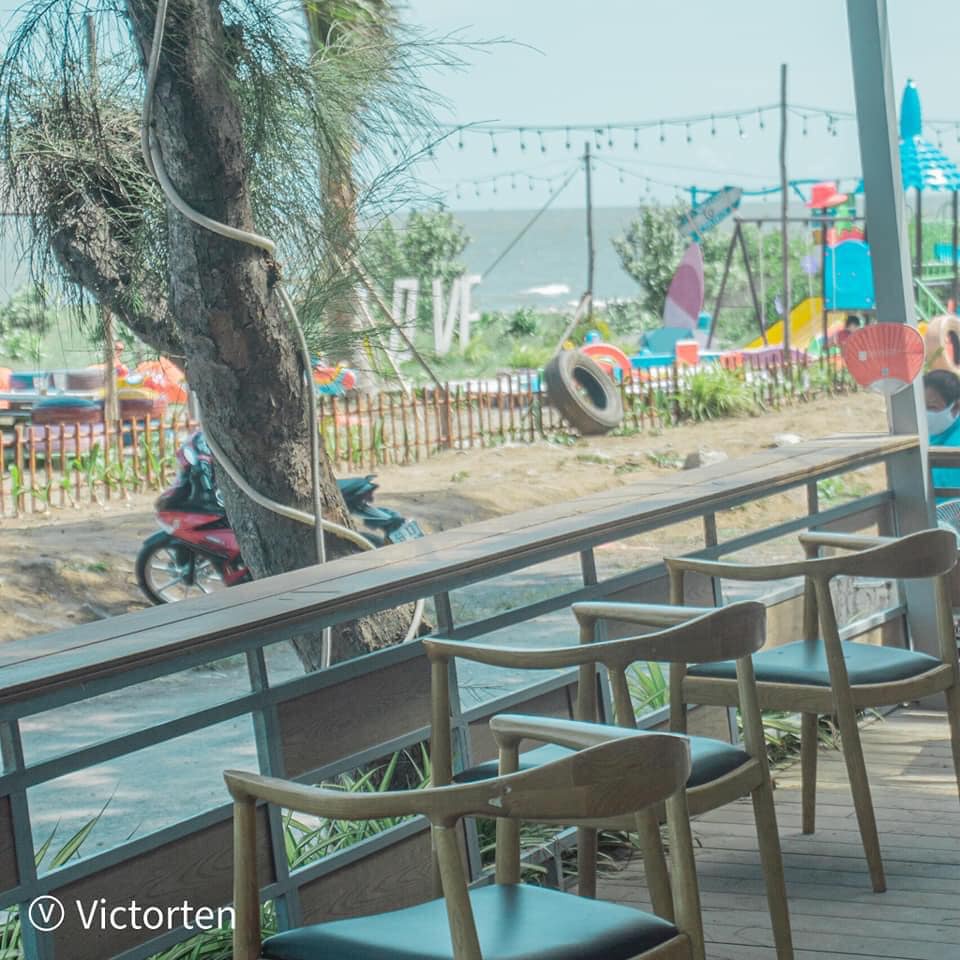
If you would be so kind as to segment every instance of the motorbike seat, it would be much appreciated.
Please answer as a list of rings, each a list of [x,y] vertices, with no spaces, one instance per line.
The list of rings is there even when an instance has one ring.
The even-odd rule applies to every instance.
[[[377,485],[372,482],[373,475],[369,475],[365,477],[355,477],[340,479],[337,480],[337,484],[342,496],[346,499],[358,496],[359,494],[376,489]]]

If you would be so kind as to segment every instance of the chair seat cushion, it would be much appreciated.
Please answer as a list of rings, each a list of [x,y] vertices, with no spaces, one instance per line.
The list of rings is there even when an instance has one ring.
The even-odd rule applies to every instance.
[[[737,747],[719,740],[696,736],[688,736],[691,747],[692,770],[687,782],[687,788],[697,787],[726,775],[751,759],[748,753]],[[545,745],[520,754],[519,770],[529,770],[572,754],[574,750],[554,745]],[[493,760],[472,767],[456,775],[454,781],[463,783],[483,780],[498,776],[498,761]]]
[[[851,685],[874,684],[906,679],[920,675],[940,665],[940,660],[926,654],[900,649],[844,640],[841,645]],[[757,682],[786,683],[830,687],[830,679],[823,640],[809,641],[797,641],[759,652],[752,657]],[[689,667],[688,674],[694,677],[735,679],[735,661],[720,661]]]
[[[529,885],[494,885],[471,890],[470,898],[484,960],[627,960],[676,936],[674,925],[641,910]],[[270,960],[450,960],[453,956],[445,902],[441,899],[388,913],[329,922],[288,931],[267,939],[261,949],[261,956]]]

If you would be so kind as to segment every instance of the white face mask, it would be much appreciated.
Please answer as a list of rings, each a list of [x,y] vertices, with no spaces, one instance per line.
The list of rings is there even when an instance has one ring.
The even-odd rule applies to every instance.
[[[954,423],[958,415],[954,413],[952,407],[947,407],[938,411],[926,410],[926,417],[929,435],[932,436],[941,434],[948,430]]]

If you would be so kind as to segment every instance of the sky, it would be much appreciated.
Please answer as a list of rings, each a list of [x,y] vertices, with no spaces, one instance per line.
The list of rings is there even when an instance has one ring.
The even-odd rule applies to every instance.
[[[420,169],[425,180],[446,190],[449,204],[462,210],[538,206],[549,196],[549,184],[506,175],[515,170],[554,178],[555,188],[583,151],[584,134],[572,137],[572,150],[566,151],[564,133],[545,135],[546,154],[540,151],[537,125],[626,123],[744,109],[739,125],[735,119],[700,124],[665,128],[640,132],[635,150],[633,130],[614,132],[612,149],[605,131],[599,137],[593,200],[599,205],[633,205],[648,192],[661,199],[676,195],[676,189],[658,183],[717,187],[730,184],[753,188],[778,182],[779,118],[774,111],[765,116],[762,130],[754,107],[779,101],[780,63],[788,64],[788,102],[851,111],[854,105],[846,6],[841,0],[805,0],[804,4],[750,0],[722,3],[711,0],[474,0],[410,0],[405,17],[436,34],[459,33],[470,40],[509,40],[464,52],[465,68],[437,78],[436,86],[451,103],[447,118],[456,123],[500,122],[529,128],[524,151],[516,134],[496,137],[497,154],[488,136],[465,135],[462,150],[456,139],[438,148],[432,169]],[[960,122],[956,52],[960,28],[960,5],[954,0],[887,0],[897,101],[909,76],[917,83],[926,118]],[[832,133],[824,116],[808,119],[806,136],[799,116],[788,118],[788,175],[793,178],[852,178],[860,173],[855,121],[838,120]],[[960,128],[952,122],[927,129],[927,137],[960,163]],[[583,176],[577,176],[556,202],[560,207],[583,204]],[[497,185],[470,182],[501,174]]]
[[[644,199],[670,200],[691,184],[706,190],[732,184],[752,189],[777,183],[779,122],[776,110],[759,116],[755,108],[778,102],[780,63],[788,64],[788,102],[844,111],[854,108],[845,2],[841,0],[807,0],[802,4],[765,0],[588,0],[407,0],[401,15],[433,36],[455,36],[464,64],[459,70],[431,74],[427,80],[450,104],[440,119],[461,124],[503,123],[526,127],[523,150],[519,134],[453,136],[436,148],[434,159],[417,167],[427,191],[441,195],[452,209],[534,209],[540,207],[574,170],[578,170],[554,204],[563,207],[583,207],[585,187],[581,159],[587,134],[563,132],[536,134],[541,125],[587,124],[602,129],[593,137],[593,200],[597,206],[634,206]],[[928,138],[960,163],[960,111],[956,51],[960,28],[960,5],[954,0],[888,0],[897,99],[910,76],[919,88],[926,122]],[[854,120],[841,118],[831,125],[822,113],[803,120],[794,112],[788,118],[788,174],[791,178],[842,179],[847,186],[859,175],[860,164]],[[606,125],[715,114],[741,110],[740,116],[698,123],[608,132]],[[0,0],[0,34],[8,32],[20,2]]]

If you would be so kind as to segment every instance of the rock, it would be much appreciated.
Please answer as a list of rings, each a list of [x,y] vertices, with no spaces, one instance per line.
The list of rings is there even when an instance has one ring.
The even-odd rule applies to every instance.
[[[771,447],[776,448],[801,443],[803,438],[797,434],[791,433],[778,433],[773,435],[772,440]]]
[[[729,459],[728,455],[722,451],[707,449],[701,449],[693,453],[688,454],[684,461],[683,466],[683,470],[693,469],[718,463],[725,461]]]

